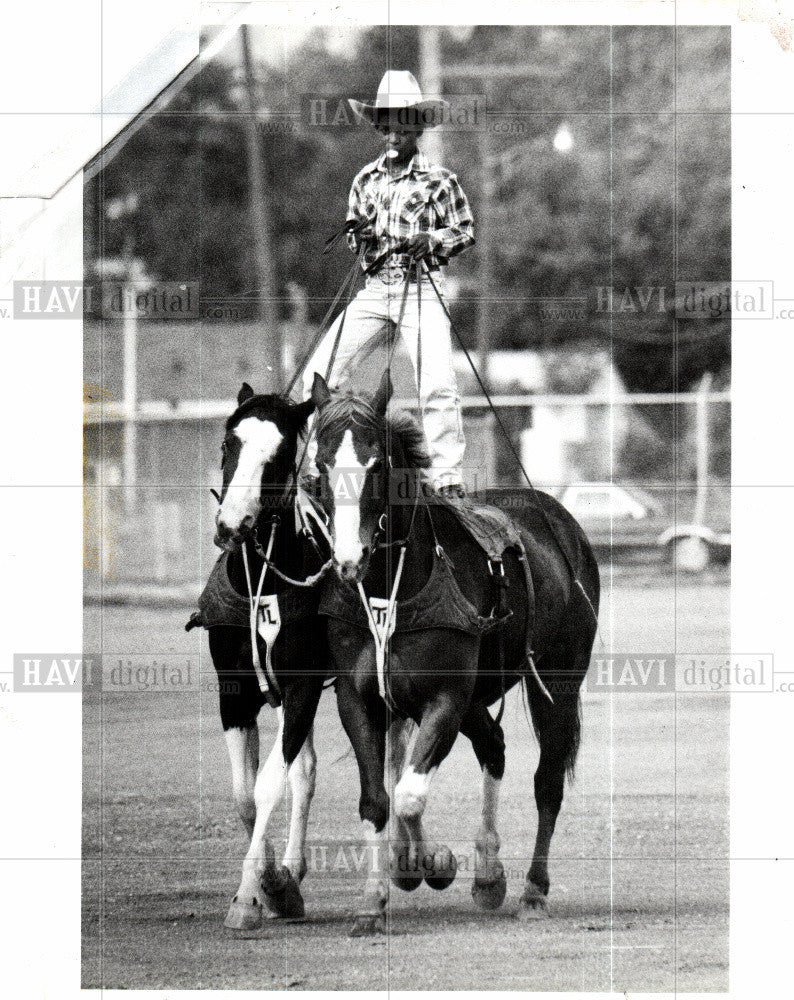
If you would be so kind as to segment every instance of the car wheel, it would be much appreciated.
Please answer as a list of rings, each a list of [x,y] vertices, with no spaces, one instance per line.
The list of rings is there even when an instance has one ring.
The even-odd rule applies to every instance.
[[[683,572],[696,574],[704,571],[710,562],[710,549],[706,541],[697,536],[684,536],[674,540],[672,544],[671,553],[673,564],[677,569]]]

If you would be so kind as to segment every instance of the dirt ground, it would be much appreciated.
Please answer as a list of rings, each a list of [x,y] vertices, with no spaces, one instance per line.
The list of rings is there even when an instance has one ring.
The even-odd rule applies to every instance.
[[[237,885],[246,841],[232,804],[228,764],[215,698],[192,673],[190,683],[168,690],[87,692],[84,707],[83,987],[116,988],[238,988],[328,990],[516,989],[636,992],[726,990],[728,985],[728,697],[722,695],[585,691],[582,747],[574,783],[568,787],[552,849],[550,919],[526,924],[513,919],[532,851],[536,819],[531,783],[538,753],[519,696],[509,696],[504,719],[508,756],[499,823],[509,896],[496,914],[474,908],[467,865],[479,817],[479,772],[468,741],[460,739],[434,781],[427,817],[428,831],[449,844],[463,862],[455,883],[442,894],[423,886],[410,895],[392,889],[389,935],[373,939],[349,939],[350,917],[362,881],[354,866],[359,833],[357,769],[338,720],[333,692],[324,694],[317,722],[318,786],[310,823],[310,871],[303,885],[308,920],[300,925],[269,922],[263,930],[237,937],[221,925]],[[726,582],[673,585],[673,578],[611,580],[605,573],[601,628],[606,649],[639,657],[663,653],[720,654],[729,647],[729,589]],[[85,613],[85,650],[103,652],[105,677],[125,664],[190,664],[209,683],[214,676],[204,634],[182,631],[188,610],[90,606]],[[263,745],[269,748],[275,733],[274,714],[265,710],[262,721]],[[275,837],[285,828],[281,812],[272,824]]]

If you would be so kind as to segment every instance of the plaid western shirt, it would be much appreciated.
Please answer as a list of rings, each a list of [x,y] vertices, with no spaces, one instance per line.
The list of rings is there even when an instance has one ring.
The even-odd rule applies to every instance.
[[[361,265],[366,267],[380,255],[400,242],[420,232],[430,233],[432,252],[425,260],[431,269],[447,263],[451,257],[474,244],[473,220],[468,201],[455,175],[445,168],[431,165],[423,153],[417,152],[401,172],[392,175],[389,171],[385,155],[364,167],[354,179],[349,198],[348,221],[367,222],[366,228],[358,233],[348,235],[349,247],[356,252],[361,241],[366,241]]]

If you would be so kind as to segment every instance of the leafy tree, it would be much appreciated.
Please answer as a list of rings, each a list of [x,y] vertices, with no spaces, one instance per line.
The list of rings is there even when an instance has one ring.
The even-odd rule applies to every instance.
[[[450,93],[486,91],[491,132],[495,288],[489,289],[492,345],[513,348],[589,343],[608,344],[627,384],[634,389],[686,388],[706,370],[719,371],[730,361],[730,328],[727,319],[685,321],[674,316],[675,281],[726,280],[730,272],[730,34],[720,27],[669,28],[656,26],[445,28],[442,34],[442,64],[498,65],[502,70],[485,84],[475,77],[450,77],[444,85]],[[88,186],[86,193],[87,266],[98,256],[132,251],[144,259],[150,274],[166,279],[200,278],[204,297],[243,297],[254,289],[247,161],[239,78],[231,62],[219,58],[182,89],[166,111],[151,118]],[[350,263],[345,250],[322,256],[324,239],[342,224],[351,177],[380,150],[377,135],[366,127],[316,126],[302,113],[303,94],[372,95],[386,68],[407,68],[419,74],[418,28],[383,26],[348,35],[345,49],[329,27],[310,31],[278,68],[263,64],[258,69],[263,104],[262,147],[272,204],[277,271],[282,288],[294,281],[309,290],[311,321],[319,321]],[[481,221],[483,172],[476,133],[444,131],[445,163],[459,174]],[[475,342],[481,253],[476,247],[454,265],[463,287],[455,315],[469,344]],[[666,308],[633,309],[610,314],[599,308],[598,288],[663,288]],[[584,312],[554,321],[543,318],[536,299],[555,296],[583,298]],[[551,139],[565,123],[574,141],[569,152],[556,152]]]

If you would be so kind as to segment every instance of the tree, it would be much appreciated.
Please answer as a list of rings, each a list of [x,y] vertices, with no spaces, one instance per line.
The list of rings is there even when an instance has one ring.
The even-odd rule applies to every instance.
[[[730,36],[720,27],[667,28],[658,26],[524,27],[487,26],[444,31],[441,61],[516,66],[519,75],[492,78],[486,92],[495,155],[507,154],[511,167],[497,173],[493,223],[497,233],[492,344],[497,347],[551,346],[585,341],[610,344],[624,380],[633,389],[686,388],[706,370],[718,371],[730,361],[729,323],[726,319],[682,321],[674,316],[675,281],[727,279],[730,272]],[[86,194],[88,247],[113,256],[132,243],[151,275],[176,280],[199,277],[203,297],[245,296],[252,288],[244,138],[239,125],[238,81],[232,65],[219,61],[208,64],[163,113],[154,116],[92,182]],[[276,266],[282,288],[292,280],[309,290],[311,321],[319,321],[351,261],[344,249],[323,256],[324,239],[343,223],[351,177],[380,150],[377,133],[363,126],[318,125],[306,118],[302,95],[322,93],[336,98],[373,94],[386,68],[418,70],[418,36],[416,27],[377,26],[345,36],[346,49],[328,27],[309,32],[278,68],[261,64],[263,155],[275,206]],[[458,173],[478,218],[482,177],[474,134],[447,130],[444,135],[446,165]],[[599,310],[597,288],[663,288],[668,308],[609,313]],[[470,344],[474,338],[479,263],[476,248],[454,264],[465,292],[454,306],[456,321]],[[579,297],[587,303],[583,313],[554,321],[544,318],[536,300],[556,296]],[[569,153],[556,152],[551,139],[564,121],[574,137]],[[106,207],[132,195],[138,207],[113,220]],[[458,76],[446,83],[449,92],[476,91],[476,83]],[[514,161],[508,152],[519,145],[529,150]]]

